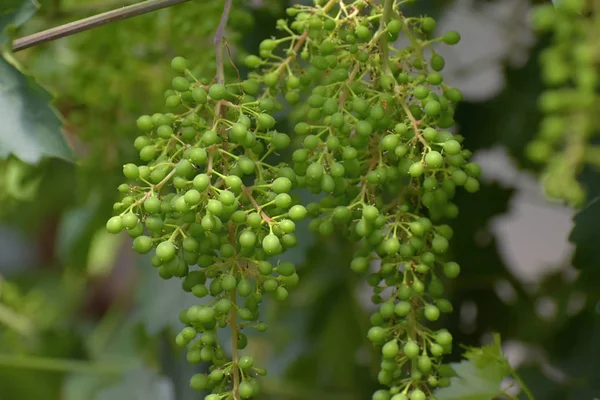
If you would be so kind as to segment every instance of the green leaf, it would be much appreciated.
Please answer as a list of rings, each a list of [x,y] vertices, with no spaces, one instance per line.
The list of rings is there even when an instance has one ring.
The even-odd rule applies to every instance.
[[[600,238],[600,232],[598,229],[598,222],[600,222],[600,197],[593,200],[574,217],[574,227],[568,240],[577,246],[574,261],[576,265],[585,267],[590,266],[596,266],[600,258],[597,248]]]
[[[50,105],[52,98],[48,92],[36,83],[32,77],[24,75],[18,68],[16,61],[6,53],[0,60],[0,158],[7,158],[11,153],[23,161],[32,164],[37,164],[43,156],[72,160],[72,153],[63,135],[62,128],[62,122],[57,113]],[[11,39],[8,31],[23,24],[32,17],[37,9],[37,3],[31,0],[7,0],[0,7],[0,46],[4,46]]]
[[[39,7],[38,3],[33,0],[3,0],[3,2],[0,6],[0,45],[2,45],[11,37],[4,32],[11,28],[21,26],[33,16]]]
[[[164,377],[146,369],[138,369],[125,375],[120,383],[101,391],[96,400],[129,400],[133,399],[156,400],[175,400],[173,385],[171,381]]]
[[[479,348],[468,348],[463,357],[468,359],[458,363],[450,364],[458,376],[451,378],[451,385],[445,388],[439,389],[435,394],[437,400],[490,400],[502,394],[501,385],[502,380],[511,372],[511,368],[504,356],[501,348],[500,337],[496,333],[492,344]]]
[[[4,58],[0,58],[0,158],[6,158],[12,154],[24,161],[31,164],[37,164],[43,156],[72,160],[72,153],[62,133],[62,122],[55,110],[50,106],[51,96],[30,77],[24,75]]]

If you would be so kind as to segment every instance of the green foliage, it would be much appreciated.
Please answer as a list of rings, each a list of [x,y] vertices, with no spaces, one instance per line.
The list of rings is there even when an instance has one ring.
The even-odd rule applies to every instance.
[[[500,387],[501,382],[512,370],[502,352],[500,338],[496,333],[494,336],[493,343],[479,348],[468,348],[464,354],[465,360],[458,363],[450,364],[457,376],[450,378],[450,386],[439,390],[435,394],[435,398],[439,400],[488,400],[504,394]]]

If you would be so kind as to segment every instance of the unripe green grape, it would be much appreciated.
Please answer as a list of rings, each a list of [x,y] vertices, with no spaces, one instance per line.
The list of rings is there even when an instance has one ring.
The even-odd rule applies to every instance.
[[[382,353],[383,357],[387,359],[391,359],[395,358],[398,354],[400,350],[398,344],[398,342],[394,339],[389,341],[384,345],[382,349]]]
[[[427,87],[423,86],[418,86],[414,88],[413,95],[418,99],[422,100],[428,97],[430,93],[430,91]]]
[[[453,339],[452,336],[449,332],[445,331],[440,331],[435,335],[435,339],[438,344],[442,346],[446,346],[451,344]]]
[[[122,218],[122,222],[124,227],[129,230],[134,229],[137,225],[139,221],[138,217],[134,214],[130,212],[130,213],[125,214]]]
[[[238,391],[240,396],[245,399],[252,397],[254,394],[254,389],[251,384],[247,381],[243,381],[239,384]]]
[[[445,66],[445,62],[444,58],[437,54],[433,54],[433,55],[430,60],[430,64],[431,66],[434,71],[441,71],[444,67]]]
[[[410,394],[410,400],[427,400],[427,397],[425,393],[419,389],[414,389]]]
[[[196,390],[200,391],[205,389],[208,387],[209,381],[208,376],[204,374],[196,374],[191,377],[190,382],[190,387]]]
[[[439,319],[440,313],[439,309],[434,305],[425,305],[424,313],[425,317],[430,321],[435,321]]]
[[[281,244],[278,237],[275,235],[271,233],[264,238],[262,242],[262,246],[264,251],[269,255],[273,255],[281,252],[282,249]]]
[[[398,146],[400,141],[400,136],[398,135],[387,135],[385,136],[384,136],[381,142],[381,146],[384,150],[391,151],[395,150]]]
[[[211,98],[216,101],[224,99],[227,94],[227,90],[225,86],[223,84],[215,83],[209,87],[208,93]]]
[[[458,44],[461,38],[461,37],[459,33],[455,31],[448,31],[450,32],[446,32],[443,36],[442,39],[445,44],[452,45]]]
[[[106,224],[106,228],[109,233],[115,234],[119,233],[124,229],[123,222],[122,218],[118,216],[114,216],[109,219]]]
[[[411,176],[415,178],[420,176],[423,174],[424,170],[424,166],[422,162],[415,162],[410,166],[409,171],[408,171]]]
[[[170,261],[175,255],[176,249],[172,242],[166,241],[159,243],[156,249],[156,255],[164,262]]]
[[[389,391],[385,390],[379,390],[375,392],[372,397],[372,400],[390,400],[391,395],[390,395]]]
[[[172,59],[171,63],[171,67],[174,71],[182,73],[187,69],[187,61],[184,57],[177,56]]]
[[[192,98],[196,103],[201,104],[206,104],[208,100],[208,94],[204,87],[199,87],[192,90]]]
[[[432,117],[436,117],[440,115],[441,111],[441,106],[439,102],[435,101],[429,101],[424,107],[424,111],[426,115]]]
[[[287,290],[283,286],[279,286],[275,291],[273,295],[274,299],[277,301],[282,302],[286,300],[289,294]]]
[[[251,228],[255,228],[255,229],[260,227],[262,223],[262,218],[259,213],[254,212],[247,215],[246,221]]]
[[[450,139],[446,141],[443,146],[445,154],[455,155],[457,154],[461,151],[461,147],[460,143],[455,140]]]
[[[476,179],[472,177],[468,177],[464,183],[464,187],[467,192],[474,193],[478,191],[480,187],[479,181]]]
[[[457,277],[460,273],[460,265],[455,262],[449,262],[445,263],[443,268],[444,274],[447,278],[453,279]]]
[[[427,167],[431,168],[436,169],[441,167],[443,163],[443,156],[438,152],[434,150],[433,150],[429,152],[428,152],[425,157],[425,162],[427,165]]]
[[[427,141],[432,142],[436,141],[438,135],[438,131],[435,129],[431,127],[427,127],[422,131],[422,135]]]
[[[356,29],[355,31],[356,37],[357,37],[363,41],[366,41],[370,39],[372,35],[372,33],[368,27],[363,25],[359,25]]]
[[[131,179],[137,179],[139,175],[139,171],[138,167],[134,164],[130,163],[123,165],[123,173],[126,178]]]
[[[419,348],[418,344],[412,341],[408,341],[403,347],[403,351],[407,358],[412,359],[414,359],[418,357],[420,349]]]
[[[147,115],[143,115],[138,118],[136,122],[138,129],[139,129],[144,132],[148,132],[152,130],[154,126],[153,122],[151,117]]]
[[[410,303],[406,301],[400,301],[395,305],[394,312],[397,316],[401,317],[405,317],[406,316],[410,313],[411,307]]]
[[[263,80],[264,78],[264,83],[269,87],[273,87],[277,84],[278,80],[278,76],[277,73],[273,72],[271,72],[264,75]]]
[[[133,249],[137,252],[141,254],[147,254],[152,248],[152,240],[150,237],[144,236],[137,236],[133,242]]]
[[[190,85],[190,83],[186,78],[182,77],[174,77],[172,81],[172,85],[175,90],[179,92],[184,92],[188,90]]]
[[[358,257],[353,259],[350,266],[352,270],[358,273],[364,273],[368,271],[369,265],[368,259],[364,257]]]
[[[386,340],[387,333],[385,329],[377,326],[373,326],[375,327],[370,328],[367,335],[368,339],[372,342],[376,344],[379,344]]]

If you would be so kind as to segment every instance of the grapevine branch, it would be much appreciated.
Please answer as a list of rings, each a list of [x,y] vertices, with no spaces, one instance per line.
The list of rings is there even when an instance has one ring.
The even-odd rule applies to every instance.
[[[389,59],[388,38],[386,33],[382,33],[380,41],[380,45],[382,54],[382,67],[385,73],[389,73]],[[385,0],[381,24],[380,27],[380,32],[384,32],[391,18],[393,9],[394,0]]]
[[[17,39],[13,43],[13,51],[16,52],[44,43],[71,35],[113,22],[126,19],[178,4],[184,3],[191,0],[148,0],[143,2],[113,10],[69,23],[53,28]]]
[[[233,400],[240,400],[239,388],[240,384],[239,359],[239,348],[238,344],[239,332],[239,328],[237,322],[237,317],[236,292],[231,292],[230,299],[232,306],[229,315],[229,323],[232,335],[231,341],[232,349],[232,369],[233,383],[232,392]],[[223,84],[225,79],[223,55],[225,46],[223,42],[224,33],[227,25],[232,4],[232,0],[225,0],[224,8],[220,20],[220,22],[214,37],[214,43],[216,54],[216,79],[218,84]],[[221,114],[221,102],[218,102],[215,114],[218,116]],[[233,231],[230,224],[228,225],[230,241],[233,236]],[[211,151],[211,156],[214,154]]]
[[[226,0],[224,8],[217,31],[214,37],[214,43],[216,50],[216,58],[217,78],[217,82],[221,84],[224,82],[224,72],[223,49],[223,41],[224,33],[227,23],[232,4],[232,0]]]

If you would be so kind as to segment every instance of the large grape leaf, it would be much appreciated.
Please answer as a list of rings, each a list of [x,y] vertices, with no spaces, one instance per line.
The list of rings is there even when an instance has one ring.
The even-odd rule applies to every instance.
[[[436,400],[490,400],[498,396],[502,395],[501,384],[502,380],[511,372],[511,368],[504,356],[502,352],[499,335],[494,335],[494,342],[481,348],[469,348],[463,356],[467,359],[459,363],[451,364],[457,376],[451,378],[451,382],[450,386],[440,389],[435,394]]]
[[[35,82],[32,77],[24,75],[17,67],[17,62],[6,52],[0,59],[0,158],[6,158],[12,154],[24,161],[31,164],[36,164],[44,157],[54,157],[72,161],[72,153],[64,137],[62,129],[62,121],[54,108],[50,105],[52,98],[48,92]],[[5,46],[10,37],[7,31],[26,22],[35,12],[37,4],[31,0],[7,0],[0,5],[0,46]]]

